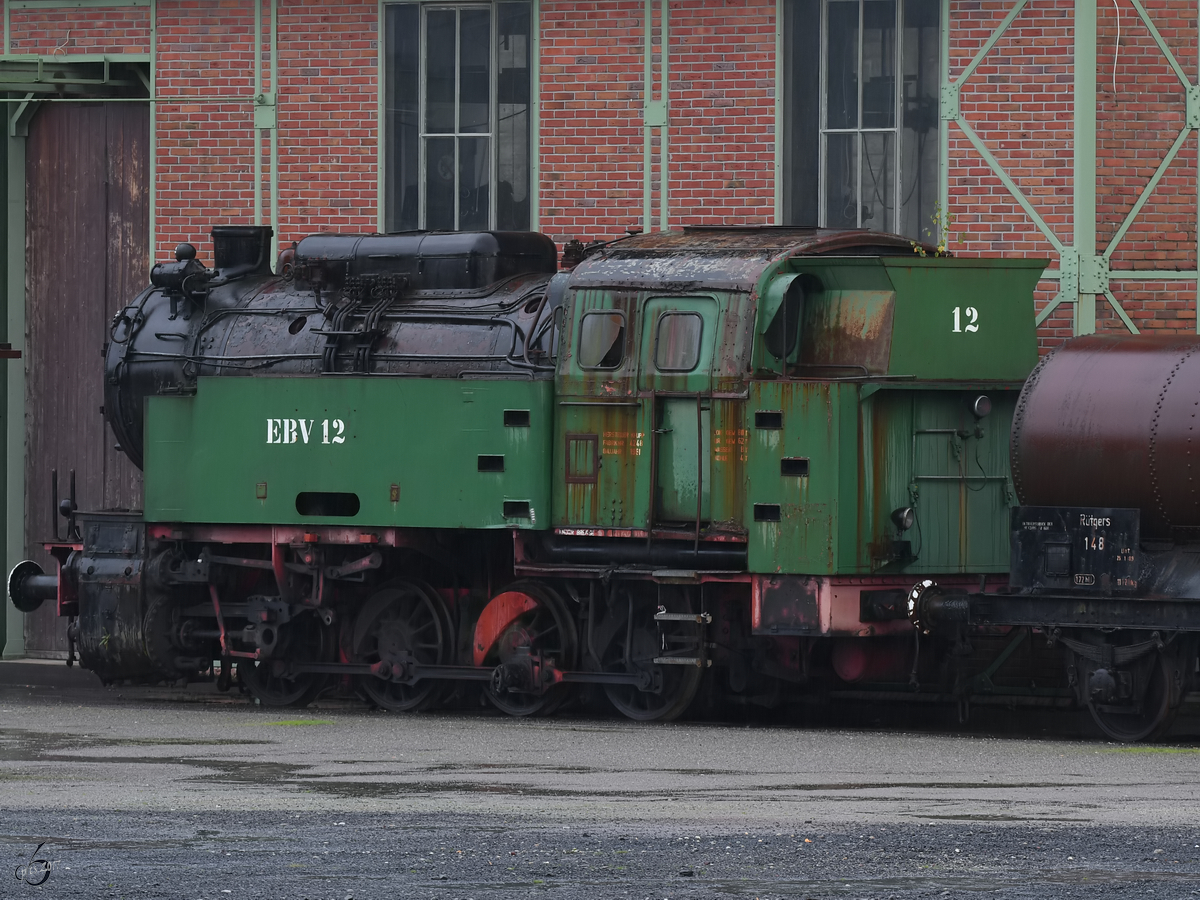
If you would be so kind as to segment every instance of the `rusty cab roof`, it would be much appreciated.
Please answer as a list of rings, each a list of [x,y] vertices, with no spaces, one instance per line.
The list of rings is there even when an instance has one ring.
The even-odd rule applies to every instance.
[[[797,256],[913,256],[913,243],[905,237],[861,229],[834,229],[803,227],[747,226],[743,227],[689,226],[680,231],[654,232],[621,239],[593,251],[572,271],[572,283],[579,287],[624,287],[633,288],[670,286],[676,290],[705,288],[752,291],[765,270],[780,260]]]

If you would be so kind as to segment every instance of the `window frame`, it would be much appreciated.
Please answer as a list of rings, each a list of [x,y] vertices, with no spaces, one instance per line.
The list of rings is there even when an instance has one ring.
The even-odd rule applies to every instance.
[[[496,52],[499,5],[507,0],[383,0],[378,4],[377,39],[377,231],[388,234],[388,217],[391,200],[388,168],[392,137],[387,126],[389,90],[387,10],[396,6],[413,6],[418,8],[418,20],[421,33],[418,66],[418,189],[419,193],[417,230],[425,230],[427,225],[425,180],[427,176],[426,141],[429,136],[425,133],[426,51],[424,33],[427,10],[431,8],[488,8],[491,12],[491,31],[489,51],[490,91],[489,174],[488,231],[497,228],[497,204],[499,179],[498,118],[499,63]],[[540,165],[540,22],[541,0],[527,0],[530,10],[528,115],[529,119],[527,174],[528,179],[529,231],[539,231]],[[439,135],[456,138],[456,161],[459,133]],[[455,222],[459,220],[459,209],[455,207]],[[478,132],[471,137],[483,137]]]
[[[699,364],[703,349],[704,331],[704,318],[702,314],[693,310],[664,310],[658,316],[654,326],[654,342],[653,363],[656,371],[668,374],[687,374],[695,371]],[[695,318],[699,321],[699,328],[694,345],[694,362],[686,368],[680,367],[663,367],[659,361],[659,353],[661,345],[661,329],[664,320],[672,316],[683,316]]]
[[[866,134],[891,135],[894,144],[890,153],[893,168],[892,206],[894,221],[892,231],[897,233],[901,226],[902,178],[903,150],[901,146],[901,133],[903,129],[903,24],[904,0],[895,0],[892,55],[895,71],[892,95],[892,126],[888,128],[864,127],[863,96],[864,92],[863,63],[865,0],[821,0],[820,34],[821,54],[819,65],[819,145],[818,220],[823,227],[829,227],[828,198],[829,183],[828,168],[829,135],[852,135],[855,139],[855,196],[856,200],[855,225],[846,227],[862,228],[864,147]],[[856,6],[858,15],[856,73],[856,128],[830,128],[828,107],[829,41],[829,11],[833,3]]]
[[[776,7],[775,115],[777,140],[774,149],[775,178],[774,206],[776,224],[786,227],[862,227],[863,170],[862,151],[865,134],[891,134],[893,145],[889,153],[894,176],[889,199],[893,212],[893,232],[919,240],[937,242],[943,229],[937,220],[928,231],[918,204],[918,234],[906,234],[904,196],[918,176],[905,171],[908,123],[905,95],[906,37],[906,0],[895,0],[894,44],[893,127],[862,127],[863,114],[862,99],[864,80],[862,76],[864,0],[819,0],[819,30],[816,68],[818,97],[815,126],[816,140],[816,219],[811,221],[803,210],[794,209],[797,182],[793,173],[796,155],[804,151],[792,146],[794,97],[792,16],[796,15],[795,0],[777,0]],[[856,5],[858,12],[858,71],[856,128],[828,128],[829,8],[834,2]],[[854,226],[830,226],[828,211],[830,181],[828,175],[829,135],[846,134],[855,135],[857,169],[854,180],[857,203]],[[943,200],[945,174],[943,149],[948,123],[936,112],[941,93],[934,93],[936,131],[933,159],[935,184],[934,213]],[[937,31],[936,92],[945,86],[945,9],[937,5]],[[920,170],[922,163],[919,157],[913,164]]]
[[[616,371],[622,368],[631,357],[629,350],[629,320],[624,310],[618,309],[590,309],[584,311],[580,317],[580,323],[577,335],[577,341],[573,355],[579,368],[585,371]],[[594,315],[616,316],[621,319],[622,350],[621,357],[616,364],[611,366],[593,365],[584,365],[580,357],[579,352],[583,342],[583,328],[587,318]]]

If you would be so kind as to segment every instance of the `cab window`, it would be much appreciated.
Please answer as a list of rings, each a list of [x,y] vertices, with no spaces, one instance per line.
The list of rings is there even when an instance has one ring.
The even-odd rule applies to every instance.
[[[625,357],[625,318],[623,313],[608,311],[586,312],[582,318],[578,353],[577,358],[581,367],[587,369],[614,369],[620,366]]]
[[[703,319],[699,314],[692,312],[666,312],[660,316],[657,324],[655,348],[655,366],[661,372],[688,372],[693,370],[699,361],[703,326]]]
[[[764,332],[764,342],[769,353],[777,359],[786,360],[790,358],[796,349],[799,337],[799,328],[803,312],[805,292],[797,278],[792,283],[772,320]]]

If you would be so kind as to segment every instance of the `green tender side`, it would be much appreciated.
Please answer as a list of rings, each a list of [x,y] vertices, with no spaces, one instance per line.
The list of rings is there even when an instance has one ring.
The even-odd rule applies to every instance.
[[[1009,566],[1009,510],[1016,501],[1009,468],[1008,438],[1018,393],[1016,389],[960,390],[889,388],[865,396],[857,383],[753,382],[750,402],[758,409],[779,412],[781,428],[751,428],[747,467],[748,489],[745,519],[749,529],[749,570],[755,572],[825,574],[927,574],[947,572],[1005,572]],[[901,535],[890,517],[894,509],[911,506],[915,510],[917,526]],[[993,401],[992,413],[980,421],[971,416],[970,403],[982,392]],[[909,541],[909,554],[896,555],[895,540]],[[803,461],[802,474],[785,462]]]
[[[242,524],[292,524],[466,528],[543,528],[549,525],[553,383],[549,381],[467,381],[415,378],[276,377],[201,377],[195,396],[148,399],[144,475],[146,520]]]

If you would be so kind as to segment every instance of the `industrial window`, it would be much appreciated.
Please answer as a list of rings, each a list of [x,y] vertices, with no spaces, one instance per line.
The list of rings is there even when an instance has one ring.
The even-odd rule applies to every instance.
[[[467,4],[397,3],[385,7],[385,169],[387,230],[528,230],[531,224],[532,4],[526,1]]]
[[[787,224],[869,228],[936,242],[938,228],[934,221],[938,189],[939,70],[940,64],[939,0],[785,0],[783,50],[785,63],[783,216]]]
[[[579,364],[582,368],[614,369],[620,366],[624,358],[625,336],[625,316],[619,312],[589,312],[584,314],[581,324],[579,349],[577,356]]]
[[[657,324],[655,354],[655,365],[658,370],[672,372],[688,372],[694,369],[698,363],[700,354],[703,320],[701,316],[692,312],[668,312],[660,316]]]

